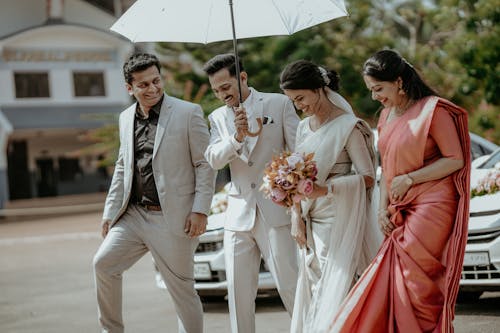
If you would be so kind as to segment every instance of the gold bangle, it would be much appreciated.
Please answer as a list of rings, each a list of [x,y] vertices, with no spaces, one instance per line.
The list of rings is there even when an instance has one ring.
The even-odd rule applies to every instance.
[[[412,186],[414,184],[414,180],[409,174],[408,172],[406,175],[406,176],[410,181],[411,182],[406,181],[406,184],[410,186]]]
[[[382,216],[387,216],[388,214],[388,210],[386,209],[380,209],[379,211],[378,209],[378,213],[377,215],[379,216],[384,215]]]

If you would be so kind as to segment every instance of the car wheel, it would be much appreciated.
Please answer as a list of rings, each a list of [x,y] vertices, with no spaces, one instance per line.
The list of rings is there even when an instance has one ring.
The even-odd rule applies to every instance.
[[[457,302],[462,303],[469,303],[477,301],[479,299],[483,292],[481,291],[459,291],[457,299]]]

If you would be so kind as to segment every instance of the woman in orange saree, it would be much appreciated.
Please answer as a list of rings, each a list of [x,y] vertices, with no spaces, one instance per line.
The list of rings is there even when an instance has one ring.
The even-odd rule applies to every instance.
[[[446,100],[438,97],[421,79],[411,65],[395,51],[386,50],[378,52],[364,63],[364,80],[373,97],[384,105],[378,124],[379,137],[378,145],[381,156],[382,172],[380,199],[379,224],[386,237],[377,255],[350,292],[329,328],[330,332],[360,333],[433,332],[453,332],[453,317],[467,235],[470,165],[470,148],[466,111]]]

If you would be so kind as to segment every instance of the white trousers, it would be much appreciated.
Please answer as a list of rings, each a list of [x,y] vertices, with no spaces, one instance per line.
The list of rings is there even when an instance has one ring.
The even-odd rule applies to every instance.
[[[99,317],[99,321],[103,332],[110,333],[124,333],[124,327],[122,317],[122,274],[135,263],[145,254],[150,251],[165,282],[174,303],[178,318],[179,333],[203,333],[203,314],[202,305],[194,285],[194,253],[199,240],[180,237],[171,232],[163,217],[161,212],[148,211],[139,206],[132,205],[114,226],[110,230],[94,257],[94,268]],[[137,303],[137,307],[144,306]]]
[[[294,298],[297,281],[297,253],[295,241],[291,238],[290,225],[272,228],[266,227],[265,222],[259,211],[256,217],[255,225],[251,231],[235,231],[225,230],[224,240],[225,260],[228,288],[228,302],[230,315],[231,331],[235,333],[255,333],[255,300],[258,288],[258,279],[261,257],[262,256],[276,282],[278,291],[285,307],[291,316],[293,309]]]

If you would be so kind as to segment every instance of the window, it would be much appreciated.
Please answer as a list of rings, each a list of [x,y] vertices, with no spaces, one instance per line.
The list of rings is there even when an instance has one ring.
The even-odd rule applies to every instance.
[[[63,182],[66,181],[75,181],[77,174],[83,175],[83,172],[80,166],[78,158],[71,158],[59,157],[58,161],[59,167],[59,180]]]
[[[114,0],[87,0],[85,1],[107,12],[112,15],[115,15],[115,11]]]
[[[16,94],[16,98],[43,98],[50,97],[49,88],[49,84],[48,73],[28,73],[14,73],[15,86]]]
[[[73,72],[74,90],[74,94],[76,97],[95,96],[105,96],[104,79],[103,73],[79,72]]]

